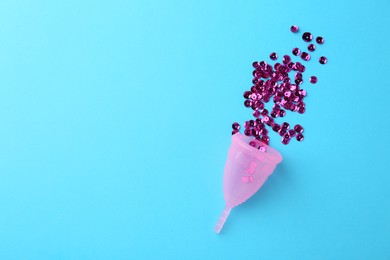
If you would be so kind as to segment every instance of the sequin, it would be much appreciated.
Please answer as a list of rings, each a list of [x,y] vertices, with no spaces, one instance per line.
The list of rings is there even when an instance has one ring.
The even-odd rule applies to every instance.
[[[325,56],[321,56],[319,59],[319,63],[322,64],[326,64],[327,62],[327,58]]]
[[[255,141],[250,141],[249,144],[250,146],[255,147],[257,146]]]
[[[306,52],[302,52],[300,57],[301,57],[302,60],[309,61],[311,57],[310,54],[309,54]]]
[[[316,84],[318,80],[316,76],[311,76],[309,80],[312,84]]]
[[[245,91],[243,94],[244,98],[248,99],[249,97],[252,93],[251,91]]]
[[[236,122],[235,121],[232,125],[232,129],[235,130],[239,130],[240,128],[240,124]]]
[[[291,26],[290,30],[292,30],[290,31],[294,33],[298,32],[299,28],[297,25],[293,25],[294,26]]]
[[[269,143],[269,137],[264,135],[265,136],[262,136],[261,140],[266,144],[268,145]]]
[[[301,134],[299,134],[296,136],[296,140],[300,142],[304,140],[304,138],[303,134],[299,133]]]
[[[257,101],[253,104],[255,104],[255,109],[257,109],[262,110],[264,107],[264,103],[260,101]],[[259,98],[260,99],[263,97]]]
[[[257,94],[256,93],[252,93],[249,97],[250,99],[255,100],[257,99]],[[252,88],[253,88],[253,87],[252,86]]]
[[[259,67],[263,68],[267,67],[267,63],[265,61],[262,61],[259,63]]]
[[[298,72],[296,74],[295,72],[294,78],[297,79],[302,79],[303,77],[302,73]]]
[[[281,126],[283,129],[287,129],[285,130],[289,129],[290,126],[289,123],[285,122],[284,123],[283,122]]]
[[[247,107],[251,107],[252,105],[252,101],[248,99],[249,100],[245,100],[244,102],[244,106]]]
[[[259,110],[255,110],[253,113],[253,116],[256,118],[260,117],[261,113]]]
[[[289,110],[294,111],[298,110],[297,109],[297,106],[293,103],[291,103],[289,107]]]
[[[293,48],[292,53],[294,56],[298,56],[300,53],[300,49],[298,48]]]
[[[313,44],[309,44],[308,47],[308,49],[310,52],[314,52],[316,48],[317,47]]]
[[[267,125],[272,126],[274,123],[274,119],[272,117],[268,117],[269,119],[266,123]]]
[[[293,84],[291,84],[290,87],[290,91],[294,91],[293,92],[297,90],[297,85]]]
[[[283,136],[287,133],[287,129],[281,128],[278,132],[280,136]]]
[[[302,133],[304,130],[304,129],[301,125],[297,124],[294,126],[294,130],[298,133]]]
[[[270,59],[272,60],[276,60],[278,57],[277,53],[273,52],[270,54]]]
[[[297,70],[302,73],[305,72],[306,68],[304,65],[299,62],[295,63],[297,64]]]
[[[291,138],[292,138],[296,135],[296,131],[294,129],[290,129],[288,132],[288,133],[290,137]]]
[[[279,116],[282,117],[284,117],[286,115],[286,111],[282,109],[279,111]]]
[[[262,74],[261,71],[257,70],[254,70],[252,74],[255,78],[256,79],[257,79],[261,78]],[[257,84],[261,81],[257,80]]]
[[[290,140],[289,138],[282,138],[282,143],[285,145],[289,144]]]
[[[319,35],[316,39],[316,42],[319,44],[323,44],[324,42],[324,38],[320,36]]]
[[[259,135],[259,131],[257,131],[257,130],[253,128],[251,131],[251,135],[255,137]]]
[[[303,83],[303,80],[301,79],[296,79],[295,82],[298,86],[299,85]]]
[[[244,133],[246,136],[250,136],[251,134],[251,130],[249,129],[245,129]]]
[[[309,42],[312,41],[313,37],[311,33],[309,32],[305,32],[304,34],[303,32],[302,38],[305,42]]]
[[[281,126],[277,124],[274,124],[272,128],[273,131],[278,132],[281,128]]]
[[[266,116],[268,114],[268,110],[267,109],[263,109],[261,112],[262,115]]]
[[[291,57],[288,55],[284,55],[283,58],[283,64],[287,64],[291,61]]]

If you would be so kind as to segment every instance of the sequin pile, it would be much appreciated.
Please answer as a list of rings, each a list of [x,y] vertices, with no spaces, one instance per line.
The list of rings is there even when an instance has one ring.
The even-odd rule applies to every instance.
[[[243,133],[247,136],[251,136],[268,145],[270,140],[268,128],[280,135],[282,144],[288,145],[293,138],[300,142],[304,140],[303,132],[304,128],[298,124],[292,127],[288,122],[277,124],[276,119],[285,117],[287,111],[303,114],[306,110],[306,105],[304,100],[308,93],[302,87],[304,80],[303,75],[307,68],[299,61],[293,61],[291,55],[283,55],[280,62],[277,62],[278,56],[277,52],[272,52],[269,57],[271,61],[276,63],[270,64],[265,61],[253,62],[253,85],[250,90],[243,92],[244,102],[244,106],[251,109],[254,118],[244,123]],[[291,50],[293,55],[301,58],[303,63],[310,61],[312,57],[308,52],[302,51],[296,47]],[[316,49],[316,45],[312,43],[313,35],[309,32],[302,33],[302,40],[308,43],[307,50],[313,53]],[[232,134],[240,132],[240,124],[236,122],[231,125],[233,129]],[[308,81],[312,84],[316,84],[318,80],[316,76],[310,76]],[[327,64],[327,58],[322,55],[318,60],[320,64]],[[315,41],[318,44],[324,44],[324,38],[318,35]],[[290,27],[291,32],[298,33],[299,29],[296,25]],[[273,105],[270,111],[265,108],[265,104],[272,101]],[[248,144],[262,151],[263,148],[257,147],[255,141]]]

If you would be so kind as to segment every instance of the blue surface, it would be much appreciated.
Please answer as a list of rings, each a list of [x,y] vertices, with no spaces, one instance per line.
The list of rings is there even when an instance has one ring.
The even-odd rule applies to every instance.
[[[390,259],[390,185],[388,84],[390,1],[255,1],[119,1],[50,1],[4,0],[0,5],[0,259]],[[244,204],[233,210],[221,235],[214,234],[213,228],[224,206],[222,191],[222,173],[230,142],[231,122],[249,119],[251,113],[243,107],[242,92],[251,86],[252,61],[267,58],[271,50],[281,54],[290,53],[291,48],[305,46],[299,35],[288,31],[291,24],[298,24],[302,30],[324,35],[326,42],[315,51],[313,61],[321,55],[328,56],[329,62],[325,67],[310,61],[306,75],[318,75],[318,85],[303,84],[308,91],[307,113],[297,116],[288,114],[285,120],[305,126],[305,142],[283,146],[275,134],[271,133],[271,144],[283,154],[284,160],[260,191]]]

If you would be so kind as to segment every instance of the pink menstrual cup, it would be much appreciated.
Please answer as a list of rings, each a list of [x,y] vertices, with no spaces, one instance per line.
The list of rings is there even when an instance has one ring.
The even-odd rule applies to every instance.
[[[214,229],[219,234],[232,208],[244,202],[257,192],[257,191],[272,173],[277,165],[282,161],[282,156],[276,150],[260,141],[244,135],[237,133],[232,136],[232,142],[229,150],[224,172],[223,188],[226,205]]]

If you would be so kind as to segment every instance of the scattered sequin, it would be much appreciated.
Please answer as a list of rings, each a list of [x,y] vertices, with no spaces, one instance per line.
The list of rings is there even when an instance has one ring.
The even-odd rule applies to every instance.
[[[304,138],[303,134],[299,134],[296,136],[296,140],[300,142],[304,140]]]
[[[295,56],[298,56],[300,53],[300,49],[296,47],[297,48],[293,48],[292,50],[292,54]]]
[[[294,126],[294,130],[299,133],[302,133],[304,129],[303,128],[301,125],[298,124]]]
[[[316,84],[318,80],[316,76],[311,76],[309,80],[312,84]]]
[[[281,126],[282,128],[287,130],[288,128],[289,130],[290,126],[287,122],[284,122]]]
[[[308,49],[310,52],[314,52],[316,48],[317,47],[313,44],[309,44],[308,47]]]
[[[298,32],[299,28],[297,25],[293,25],[294,26],[291,26],[290,30],[292,30],[290,31],[294,33]]]
[[[282,143],[285,145],[289,144],[290,140],[289,138],[284,138],[283,136],[282,141]]]
[[[255,147],[256,147],[256,142],[254,141],[250,141],[249,144],[250,146]]]
[[[240,128],[240,124],[236,122],[235,121],[232,125],[233,130],[239,130]]]
[[[296,131],[294,129],[290,129],[288,132],[288,133],[290,137],[291,138],[292,138],[296,135]]]
[[[302,52],[301,54],[301,58],[306,61],[309,61],[311,57],[309,56],[311,55],[306,52]]]
[[[283,64],[287,64],[291,61],[291,57],[288,55],[284,55],[283,58]],[[283,66],[282,68],[284,68]]]
[[[270,54],[270,59],[273,60],[277,60],[278,56],[275,52],[274,52]]]
[[[309,32],[305,32],[304,34],[303,32],[302,39],[306,42],[311,42],[313,38],[312,34]]]
[[[320,36],[319,35],[316,39],[316,42],[319,44],[323,44],[324,42],[324,38]]]
[[[319,59],[319,63],[322,64],[326,64],[327,62],[327,58],[325,56],[321,56]]]

